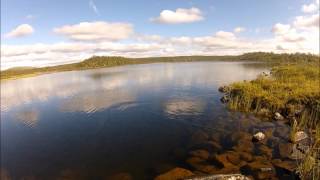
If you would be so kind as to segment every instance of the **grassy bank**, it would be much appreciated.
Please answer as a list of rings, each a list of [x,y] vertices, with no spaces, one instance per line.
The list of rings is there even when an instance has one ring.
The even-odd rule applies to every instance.
[[[311,137],[311,142],[310,149],[307,153],[305,158],[298,165],[297,171],[303,179],[314,178],[319,178],[320,155],[320,72],[319,61],[314,63],[301,63],[277,66],[272,69],[270,74],[262,74],[254,80],[234,83],[225,88],[226,94],[227,104],[229,108],[234,110],[254,113],[260,116],[264,116],[268,118],[273,119],[276,112],[280,113],[288,123],[292,125],[291,134],[292,138],[297,131],[303,131],[308,132]]]
[[[203,61],[248,61],[255,62],[278,63],[305,63],[316,62],[319,57],[314,55],[295,53],[297,54],[278,54],[270,53],[258,52],[256,53],[247,53],[242,55],[236,56],[188,56],[166,57],[135,58],[115,57],[100,56],[95,56],[80,62],[76,63],[55,66],[38,68],[30,67],[13,68],[7,70],[1,71],[1,80],[8,79],[13,79],[32,76],[47,73],[66,71],[79,70],[110,67],[117,66],[135,64],[142,64],[164,62],[180,62]]]
[[[231,109],[249,112],[254,112],[263,115],[269,115],[278,112],[288,117],[295,117],[299,119],[304,123],[309,126],[315,127],[316,124],[319,124],[320,114],[320,71],[319,66],[303,64],[297,65],[283,65],[278,67],[274,67],[271,72],[271,75],[261,75],[255,80],[248,82],[238,82],[231,85],[230,98],[228,105]]]

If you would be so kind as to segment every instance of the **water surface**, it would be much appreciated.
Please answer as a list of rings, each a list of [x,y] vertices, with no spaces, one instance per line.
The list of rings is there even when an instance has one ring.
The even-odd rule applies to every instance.
[[[110,175],[120,173],[128,173],[136,179],[149,179],[166,169],[177,166],[186,166],[177,156],[177,150],[186,148],[192,134],[200,129],[206,129],[223,134],[223,129],[232,130],[231,122],[237,120],[239,116],[229,112],[219,100],[221,95],[217,90],[219,86],[236,81],[253,79],[260,73],[269,69],[262,66],[253,66],[246,63],[224,62],[189,62],[187,63],[161,63],[141,65],[133,65],[110,68],[81,71],[65,72],[2,82],[1,87],[1,168],[15,179],[26,177],[37,179],[58,179],[62,177],[69,177],[97,179],[107,179]]]

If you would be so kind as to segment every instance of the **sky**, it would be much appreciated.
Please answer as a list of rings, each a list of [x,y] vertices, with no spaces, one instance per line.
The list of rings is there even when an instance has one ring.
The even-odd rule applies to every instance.
[[[319,54],[319,0],[184,0],[112,0],[57,0],[53,1],[41,0],[1,0],[1,70],[19,66],[29,66],[42,67],[81,61],[94,55],[136,57],[163,56],[196,55],[236,55],[248,52],[264,51],[279,53],[293,53],[298,52]]]

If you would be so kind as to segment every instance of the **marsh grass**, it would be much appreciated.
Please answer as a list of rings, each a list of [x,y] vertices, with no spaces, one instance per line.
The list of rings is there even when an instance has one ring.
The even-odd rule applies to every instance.
[[[320,179],[320,126],[317,126],[316,131],[315,129],[315,134],[313,137],[313,141],[314,141],[312,145],[307,153],[305,158],[298,164],[297,171],[298,173],[302,179],[309,179],[316,180]]]
[[[320,70],[319,63],[314,64],[306,64],[284,65],[272,68],[270,76],[261,75],[255,80],[234,83],[230,85],[231,89],[229,93],[230,99],[228,103],[229,108],[237,111],[252,112],[259,114],[261,111],[266,112],[267,110],[269,116],[274,114],[275,112],[279,112],[287,118],[291,119],[291,127],[290,138],[292,139],[295,133],[300,130],[309,131],[314,132],[310,134],[312,139],[310,148],[305,157],[298,165],[297,171],[302,179],[320,179],[320,94]]]
[[[247,112],[253,112],[257,113],[264,109],[268,109],[271,113],[278,112],[287,116],[291,116],[300,113],[296,116],[300,126],[306,126],[315,127],[315,125],[319,123],[320,113],[320,71],[319,67],[312,65],[286,65],[284,66],[276,67],[271,70],[271,76],[260,75],[257,79],[250,81],[239,82],[231,84],[230,99],[228,106],[231,109]]]
[[[296,133],[297,131],[298,133],[299,129],[297,120],[294,120],[292,124],[292,127],[290,133],[290,139],[293,140]]]

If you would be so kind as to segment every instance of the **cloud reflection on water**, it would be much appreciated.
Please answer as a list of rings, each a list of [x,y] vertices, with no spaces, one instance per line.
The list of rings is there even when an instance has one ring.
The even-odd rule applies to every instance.
[[[201,114],[204,110],[206,106],[205,102],[203,100],[199,99],[193,99],[195,98],[190,99],[186,98],[187,99],[176,99],[170,100],[165,103],[164,104],[164,112],[170,117],[178,116],[197,115]]]
[[[40,76],[9,81],[1,82],[1,112],[5,112],[15,107],[39,101],[46,102],[55,98],[62,98],[70,102],[62,102],[64,110],[88,111],[96,109],[96,110],[110,107],[114,104],[135,100],[137,93],[150,92],[156,94],[166,88],[174,88],[176,87],[180,89],[194,87],[209,87],[213,89],[220,85],[244,79],[254,78],[262,70],[255,67],[251,68],[240,63],[214,62],[215,63],[201,62],[196,62],[192,63],[160,63],[140,65],[135,65],[92,70],[67,72],[44,75]]]
[[[30,127],[32,128],[36,126],[39,119],[39,112],[38,110],[33,108],[33,109],[18,111],[15,115],[16,119],[18,120],[25,125]]]
[[[132,102],[136,100],[135,96],[131,94],[127,91],[119,90],[121,91],[99,91],[93,92],[89,94],[85,94],[73,97],[73,98],[63,101],[59,109],[63,112],[76,112],[76,111],[80,112],[93,113],[100,110],[110,108],[111,106],[127,102]]]

